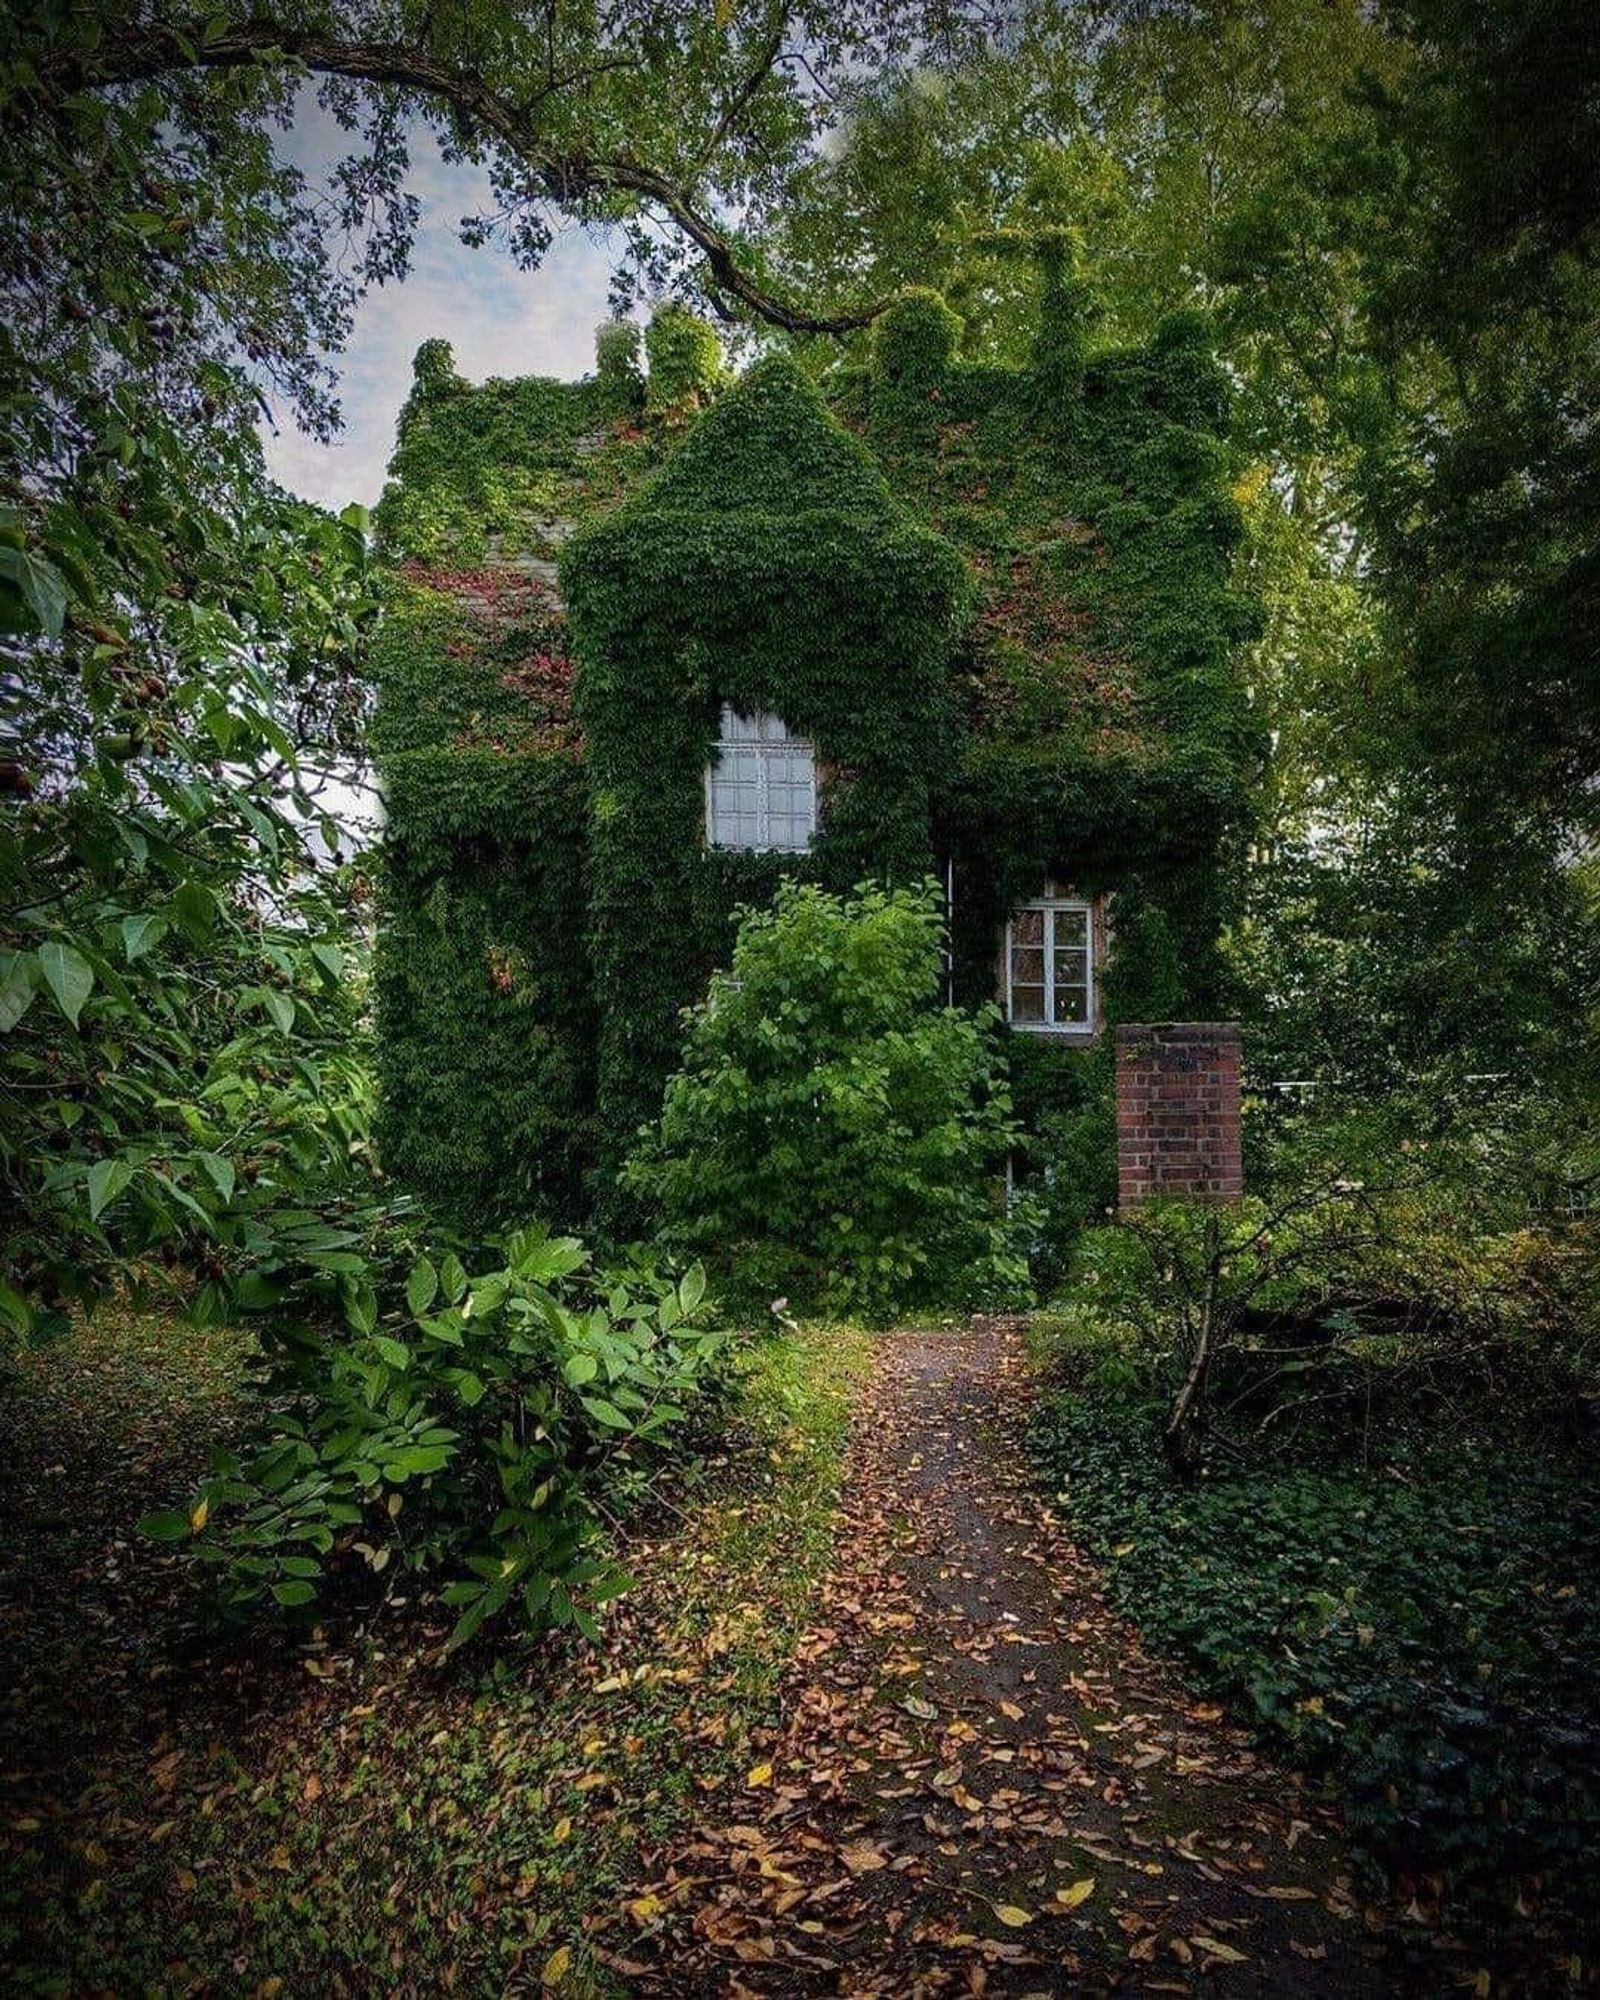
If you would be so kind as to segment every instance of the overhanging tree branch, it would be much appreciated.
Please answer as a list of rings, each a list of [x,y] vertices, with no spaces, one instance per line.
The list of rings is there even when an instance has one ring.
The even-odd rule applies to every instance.
[[[348,39],[260,18],[211,33],[197,22],[190,30],[159,26],[106,36],[97,49],[46,59],[38,64],[39,89],[50,94],[92,92],[193,71],[236,69],[279,61],[295,62],[315,74],[404,89],[449,107],[469,128],[483,133],[519,162],[550,199],[567,205],[596,196],[626,193],[660,209],[705,258],[712,284],[768,324],[789,332],[843,335],[871,323],[885,302],[843,313],[815,313],[789,303],[767,290],[742,266],[733,241],[694,200],[689,189],[623,150],[599,152],[553,145],[538,130],[538,113],[543,100],[580,80],[564,76],[519,103],[481,78],[412,44]],[[747,107],[778,54],[779,37],[772,38],[760,67],[736,94],[710,145],[713,152],[734,119]]]

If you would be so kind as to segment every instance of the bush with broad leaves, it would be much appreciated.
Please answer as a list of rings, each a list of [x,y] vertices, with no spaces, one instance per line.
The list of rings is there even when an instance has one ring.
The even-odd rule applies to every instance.
[[[935,882],[895,890],[865,884],[849,899],[793,880],[780,887],[772,908],[744,911],[730,974],[714,976],[707,1000],[690,1012],[682,1066],[666,1087],[660,1128],[644,1132],[626,1177],[663,1215],[666,1241],[717,1259],[745,1291],[880,1320],[911,1309],[1013,1302],[1026,1292],[1026,1268],[1008,1224],[999,1177],[1016,1134],[993,1008],[975,1016],[941,1004],[945,940],[941,897]]]
[[[698,1265],[676,1281],[639,1259],[618,1274],[592,1272],[583,1245],[530,1227],[506,1239],[503,1263],[471,1278],[455,1254],[413,1265],[401,1304],[384,1313],[365,1281],[348,1287],[346,1332],[286,1335],[274,1349],[265,1415],[246,1449],[223,1456],[188,1508],[147,1516],[145,1532],[189,1547],[217,1572],[223,1604],[242,1611],[271,1600],[289,1609],[326,1605],[341,1588],[409,1574],[459,1613],[450,1644],[459,1645],[505,1611],[538,1628],[569,1626],[596,1637],[595,1610],[626,1583],[604,1544],[603,1529],[640,1496],[691,1425],[712,1417],[729,1383],[730,1337],[695,1322],[706,1282]]]

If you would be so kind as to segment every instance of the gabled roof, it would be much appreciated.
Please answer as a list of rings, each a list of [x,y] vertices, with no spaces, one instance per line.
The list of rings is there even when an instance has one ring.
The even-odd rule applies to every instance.
[[[868,449],[841,427],[801,371],[787,357],[771,356],[756,362],[698,421],[666,466],[612,517],[618,526],[636,526],[656,515],[792,515],[805,512],[828,512],[880,520],[890,533],[912,526]]]

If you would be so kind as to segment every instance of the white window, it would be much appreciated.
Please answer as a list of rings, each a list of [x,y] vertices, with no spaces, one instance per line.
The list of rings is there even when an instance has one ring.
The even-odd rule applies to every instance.
[[[1093,1027],[1093,931],[1091,907],[1087,902],[1047,897],[1014,910],[1006,927],[1005,960],[1006,1015],[1013,1026],[1030,1032],[1091,1034]]]
[[[706,774],[706,823],[708,843],[718,847],[762,851],[803,852],[811,846],[817,822],[814,750],[809,741],[792,736],[779,716],[764,712],[749,718],[724,705],[718,747]]]

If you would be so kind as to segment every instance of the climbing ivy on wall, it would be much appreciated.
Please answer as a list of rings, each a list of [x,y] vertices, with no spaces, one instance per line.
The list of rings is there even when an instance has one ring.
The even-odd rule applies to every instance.
[[[1236,663],[1256,613],[1230,583],[1241,517],[1229,491],[1228,393],[1200,316],[1176,315],[1142,351],[1096,352],[1094,303],[1060,234],[1011,246],[1044,265],[1043,310],[1032,366],[1018,370],[964,364],[958,318],[935,293],[908,292],[817,393],[787,360],[770,356],[729,387],[711,330],[670,309],[646,335],[647,384],[632,328],[603,328],[599,374],[585,383],[459,381],[442,342],[424,347],[377,525],[401,573],[379,657],[379,753],[389,797],[390,884],[377,987],[386,1043],[382,1140],[392,1170],[496,1211],[536,1196],[565,1213],[606,1188],[677,1061],[684,1008],[732,946],[731,912],[794,873],[842,890],[867,877],[907,882],[954,858],[954,995],[972,1005],[993,997],[1004,915],[1051,879],[1112,900],[1102,996],[1111,1019],[1204,1014],[1215,1006],[1220,854],[1245,826],[1261,746]],[[703,786],[722,703],[776,713],[817,747],[821,825],[812,853],[785,857],[708,849]],[[1040,1147],[1084,1159],[1109,1140],[1108,1057],[1013,1036],[1015,1104]]]
[[[932,866],[932,795],[950,772],[955,746],[947,667],[966,609],[966,580],[956,553],[898,507],[868,453],[839,427],[790,361],[771,356],[725,393],[655,480],[567,546],[561,566],[580,666],[577,694],[591,787],[592,950],[601,1020],[598,1083],[604,1159],[618,1162],[658,1104],[681,1047],[680,1010],[701,996],[711,966],[727,961],[735,905],[767,896],[793,860],[709,850],[704,839],[704,779],[724,702],[743,713],[772,710],[816,746],[820,832],[800,871],[835,889],[868,877],[913,880]]]
[[[549,586],[512,571],[430,570],[408,565],[396,581],[372,662],[381,693],[372,735],[386,798],[383,903],[375,982],[380,1080],[379,1147],[389,1174],[426,1194],[436,1209],[474,1223],[581,1213],[592,1139],[595,1014],[586,949],[585,868],[586,796],[563,616]]]

